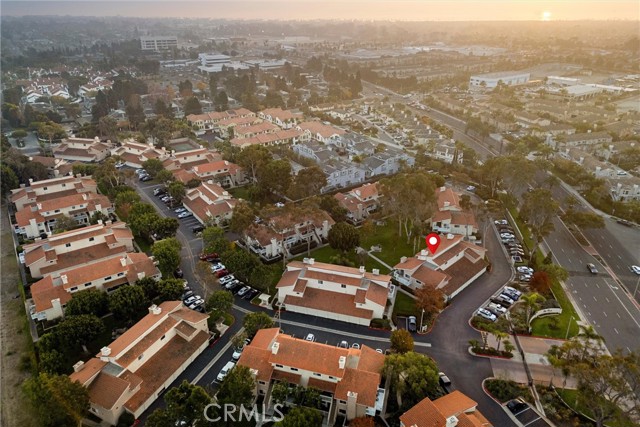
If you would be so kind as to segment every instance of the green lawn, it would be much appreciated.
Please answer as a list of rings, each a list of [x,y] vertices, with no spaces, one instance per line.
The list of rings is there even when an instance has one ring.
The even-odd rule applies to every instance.
[[[250,200],[249,195],[249,189],[248,185],[243,187],[239,187],[231,188],[227,190],[234,198],[239,199],[243,199],[248,201]]]
[[[412,237],[411,241],[408,244],[406,236],[398,236],[398,225],[397,221],[387,219],[385,226],[379,226],[375,225],[372,233],[365,235],[361,227],[361,241],[360,246],[370,251],[371,246],[380,245],[382,250],[381,252],[375,252],[374,255],[392,267],[397,264],[402,256],[412,257],[422,249],[426,248],[426,242],[419,235],[417,239]],[[416,242],[415,248],[414,241]]]
[[[394,320],[397,315],[404,316],[408,316],[412,315],[417,316],[418,312],[414,299],[402,292],[397,292],[395,302],[393,313]]]
[[[565,389],[557,388],[556,391],[569,406],[576,411],[586,416],[591,418],[592,416],[591,412],[581,404],[578,400],[578,394],[577,390]],[[607,421],[605,425],[608,427],[619,427],[628,426],[629,424],[622,423],[613,421]]]
[[[339,251],[334,249],[327,245],[327,246],[320,248],[311,251],[309,257],[313,258],[317,261],[327,263],[331,263],[331,258],[339,254]],[[385,273],[389,270],[370,257],[367,257],[364,264],[367,271],[372,271],[372,269],[379,269],[381,273]],[[360,264],[360,261],[354,251],[347,253],[347,257],[357,268]],[[306,250],[304,253],[294,258],[295,260],[302,261],[307,255]]]
[[[532,335],[564,339],[567,333],[568,326],[571,321],[568,337],[573,337],[579,333],[579,328],[576,322],[580,319],[559,282],[555,281],[551,284],[551,289],[556,299],[559,303],[563,310],[562,314],[555,316],[550,316],[533,320],[532,326]]]
[[[151,254],[151,245],[146,239],[139,237],[135,237],[135,241],[141,251],[147,254]]]

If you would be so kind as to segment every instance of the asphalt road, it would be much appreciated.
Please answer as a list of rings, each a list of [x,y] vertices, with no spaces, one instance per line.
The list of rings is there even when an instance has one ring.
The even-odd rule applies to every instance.
[[[620,348],[628,351],[640,349],[640,310],[631,300],[626,293],[613,279],[604,268],[601,263],[583,249],[560,220],[556,218],[554,222],[555,230],[544,240],[552,252],[556,262],[564,267],[569,273],[569,278],[566,282],[566,287],[580,312],[586,319],[605,340],[605,343],[610,351]],[[589,273],[586,266],[587,262],[595,264],[599,272],[596,276]]]

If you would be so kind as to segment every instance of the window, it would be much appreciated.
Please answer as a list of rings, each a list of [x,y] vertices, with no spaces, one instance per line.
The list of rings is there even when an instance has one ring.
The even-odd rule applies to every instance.
[[[344,414],[346,414],[346,410],[344,409],[339,409],[339,413]]]
[[[335,377],[331,376],[329,376],[329,379],[335,379]]]
[[[291,367],[290,370],[292,371],[296,371],[297,373],[298,369],[298,368]]]
[[[346,285],[345,284],[341,284],[341,288],[344,288],[342,289],[346,288]]]
[[[56,213],[60,213],[60,209],[57,209],[53,212]]]
[[[108,276],[104,278],[105,282],[107,280],[109,280],[113,277],[110,276]]]
[[[67,247],[71,247],[71,243],[67,243],[66,242],[65,247],[69,248]]]
[[[91,242],[95,240],[95,238],[94,237],[90,237],[89,240]]]
[[[120,274],[119,272],[117,276],[119,277],[124,276],[124,272],[120,272]]]
[[[86,287],[88,287],[92,285],[92,282],[88,282],[83,285]]]
[[[266,382],[262,381],[259,381],[259,384],[264,385],[266,385]]]
[[[315,373],[314,371],[313,375],[319,377],[322,375],[319,373]]]
[[[323,280],[318,280],[318,284],[323,284]]]
[[[276,367],[281,368],[283,368],[283,365],[277,364],[276,363]]]
[[[43,190],[46,191],[48,190],[48,187],[43,187]]]
[[[144,356],[144,354],[140,354],[142,355],[139,355],[137,359],[140,360],[142,360]]]
[[[160,340],[164,340],[166,336],[166,334],[164,335],[160,338]]]
[[[73,292],[77,290],[78,288],[77,286],[75,287],[70,288],[70,291]]]

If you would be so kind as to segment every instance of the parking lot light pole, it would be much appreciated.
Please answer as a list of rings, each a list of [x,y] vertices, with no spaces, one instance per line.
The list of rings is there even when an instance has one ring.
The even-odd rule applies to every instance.
[[[636,294],[638,290],[640,283],[640,275],[639,277],[635,287],[633,294],[633,298],[635,299]]]
[[[422,333],[423,329],[423,321],[424,313],[425,311],[423,307],[421,315],[420,330]]]
[[[570,329],[571,323],[574,319],[574,318],[572,315],[568,324],[567,329],[565,336],[565,340],[569,339],[568,338],[569,333]]]

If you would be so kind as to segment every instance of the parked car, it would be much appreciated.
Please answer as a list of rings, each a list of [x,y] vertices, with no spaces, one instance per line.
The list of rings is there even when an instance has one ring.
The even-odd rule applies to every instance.
[[[519,273],[528,274],[532,274],[534,273],[534,269],[526,266],[518,266],[515,270]]]
[[[201,232],[205,229],[204,228],[203,226],[196,226],[191,228],[192,233],[196,234],[197,233]]]
[[[221,382],[235,366],[235,363],[230,361],[225,365],[217,376],[217,381]]]
[[[223,264],[219,263],[215,263],[217,264],[212,264],[210,268],[211,268],[211,270],[215,272],[220,271],[226,269],[226,268]]]
[[[514,414],[517,414],[529,408],[529,405],[521,399],[519,398],[510,401],[506,403],[507,408]]]
[[[407,321],[408,329],[411,332],[416,332],[417,330],[417,320],[415,316],[409,316]]]
[[[243,297],[243,299],[250,301],[260,294],[260,291],[259,291],[255,289],[251,289],[250,291],[246,293]]]
[[[177,268],[174,272],[173,274],[175,278],[183,278],[184,274],[182,270],[179,268]]]
[[[506,313],[507,309],[499,304],[495,303],[489,303],[486,308],[488,310],[492,312],[497,315],[501,315]]]
[[[517,255],[512,255],[512,261],[515,263],[521,263],[523,262],[523,258],[521,256]]]
[[[166,194],[166,190],[162,188],[156,188],[155,190],[154,188],[153,195],[156,196],[162,195]]]
[[[135,170],[135,172],[139,177],[142,174],[147,174],[146,170],[141,168]]]
[[[246,286],[244,287],[242,287],[237,293],[237,295],[241,297],[247,293],[251,288]]]
[[[520,282],[524,282],[527,283],[531,281],[532,276],[528,275],[520,275],[518,278]]]
[[[622,225],[624,225],[630,227],[632,226],[632,223],[630,221],[623,219],[618,219],[617,222],[618,223]]]
[[[205,253],[201,254],[200,253],[199,259],[203,261],[206,261],[211,262],[219,259],[219,255],[216,253],[211,253],[203,254]]]
[[[142,175],[139,179],[139,181],[146,182],[151,180],[152,178],[148,175]]]
[[[348,349],[349,347],[349,346],[348,342],[343,340],[344,341],[341,341],[338,345],[339,349],[340,348]]]
[[[25,255],[24,251],[22,252],[20,252],[18,256],[19,257],[19,261],[21,264],[25,264]]]
[[[495,322],[497,319],[496,315],[485,309],[481,308],[480,307],[477,311],[477,315],[493,322]]]
[[[277,202],[276,204],[275,202],[275,206],[279,208],[283,208],[285,205],[285,204],[281,202]]]
[[[240,283],[240,281],[236,279],[235,279],[228,282],[224,284],[225,289],[229,290],[233,289],[239,285]]]
[[[230,274],[229,273],[226,269],[225,269],[215,272],[215,273],[218,278],[221,278],[226,276]]]
[[[492,298],[491,301],[501,305],[506,308],[508,308],[513,304],[513,300],[507,296],[505,295],[499,295]]]
[[[175,209],[174,208],[174,212],[177,214],[178,214],[182,213],[186,211],[186,208],[182,207],[180,207]]]
[[[502,294],[507,296],[513,300],[514,302],[518,300],[520,296],[521,295],[517,293],[507,289],[502,290]]]
[[[451,385],[451,381],[445,373],[441,372],[438,373],[439,378],[439,382],[442,387],[447,387]]]
[[[640,275],[640,266],[636,265],[632,265],[630,268],[635,274]]]
[[[507,225],[509,224],[507,220],[506,219],[502,219],[500,220],[496,220],[495,219],[494,224],[499,225]]]
[[[190,305],[197,300],[202,298],[198,295],[193,295],[184,300],[185,305],[189,306]]]
[[[510,292],[517,294],[519,296],[523,295],[521,294],[523,293],[519,290],[513,287],[509,286],[505,286],[504,289]]]
[[[183,301],[185,301],[193,296],[194,296],[194,292],[190,290],[183,293],[182,298]]]
[[[188,211],[185,211],[178,214],[178,216],[179,219],[182,219],[193,216],[193,214],[192,213]]]
[[[598,274],[598,271],[596,267],[593,263],[588,263],[587,266],[587,268],[591,274]]]
[[[245,347],[240,347],[242,348],[238,348],[234,349],[234,351],[232,355],[232,359],[238,361],[240,357],[244,348]]]
[[[201,299],[198,299],[188,306],[189,309],[194,310],[198,307],[203,305],[204,304],[204,300],[200,298]]]
[[[476,190],[476,187],[472,185],[470,185],[466,187],[466,191],[473,192]]]
[[[506,303],[510,305],[511,305],[515,302],[512,297],[508,294],[504,293],[502,293],[496,298],[501,299]]]
[[[163,202],[167,202],[171,197],[172,196],[166,195],[165,195],[160,198],[160,200]]]
[[[315,337],[314,334],[310,333],[309,332],[305,338],[306,341],[314,342],[315,341]]]
[[[220,284],[223,285],[232,281],[236,279],[235,278],[233,275],[228,275],[219,279]]]

